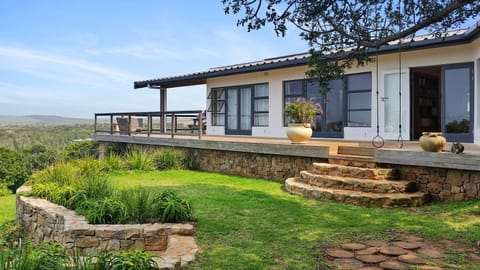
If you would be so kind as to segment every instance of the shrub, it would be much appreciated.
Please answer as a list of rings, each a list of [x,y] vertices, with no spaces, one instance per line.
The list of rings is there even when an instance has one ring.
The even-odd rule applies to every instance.
[[[103,267],[97,269],[125,270],[129,270],[133,269],[138,270],[151,270],[158,269],[157,265],[153,259],[152,255],[141,251],[136,251],[133,250],[129,251],[122,251],[119,253],[114,255],[111,253],[107,256],[100,256],[97,264]]]
[[[19,228],[19,226],[12,220],[0,225],[0,250],[2,250],[2,247],[7,248],[11,248],[15,241],[18,240],[21,235]]]
[[[78,168],[79,172],[78,172],[80,176],[84,177],[88,177],[105,174],[105,173],[109,171],[109,169],[105,162],[94,158],[92,157],[86,157],[86,158],[74,160],[72,161],[72,165]]]
[[[15,193],[16,189],[22,185],[28,178],[28,169],[26,165],[22,155],[15,151],[3,148],[0,148],[0,183],[7,187],[12,193]]]
[[[155,209],[156,209],[161,200],[159,192],[142,187],[137,188],[124,190],[119,191],[116,196],[120,201],[124,202],[126,208],[127,218],[128,223],[142,223],[158,221],[159,219],[154,217],[158,216]]]
[[[35,173],[30,177],[29,181],[31,184],[42,183],[55,183],[59,185],[73,185],[78,180],[79,176],[79,170],[73,163],[67,162],[59,162],[41,171]]]
[[[99,154],[99,145],[97,141],[82,141],[80,142],[75,142],[69,145],[62,151],[61,156],[63,160],[71,160],[84,158],[89,157],[98,158]]]
[[[124,221],[126,216],[125,205],[120,201],[113,198],[107,197],[98,200],[92,201],[85,201],[80,214],[83,214],[88,221],[92,224],[122,224]]]
[[[146,171],[153,170],[154,168],[151,155],[148,151],[144,150],[133,150],[129,151],[125,158],[125,164],[127,168],[127,169],[134,170],[141,170]]]
[[[35,144],[26,148],[21,151],[24,156],[26,162],[29,169],[29,175],[33,172],[41,170],[51,165],[55,162],[56,158],[56,151],[51,150],[44,146],[39,144]]]
[[[154,153],[153,158],[153,163],[157,170],[179,169],[186,169],[187,159],[186,153],[178,149],[170,148],[165,148],[161,150]]]
[[[192,221],[194,220],[192,207],[189,202],[180,198],[176,193],[170,191],[166,191],[162,193],[161,198],[162,199],[160,209],[161,218],[160,221],[164,223],[166,222],[170,222],[174,223],[179,222]]]
[[[10,190],[7,187],[6,183],[0,183],[0,197],[5,196],[9,194],[10,194]]]
[[[69,202],[74,198],[77,191],[73,186],[60,186],[54,183],[38,183],[32,187],[31,195],[46,199],[57,204],[62,205],[69,208]]]
[[[123,156],[127,154],[129,148],[127,143],[110,143],[106,145],[105,154],[106,156],[113,155]]]
[[[114,153],[110,153],[112,154],[107,155],[104,160],[106,168],[107,167],[108,167],[109,171],[113,171],[122,169],[123,165],[123,161],[120,155]]]

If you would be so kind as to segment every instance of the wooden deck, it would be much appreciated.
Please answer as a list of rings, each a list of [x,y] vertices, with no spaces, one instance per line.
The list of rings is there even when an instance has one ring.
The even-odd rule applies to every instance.
[[[214,136],[204,135],[200,140],[198,136],[182,135],[177,135],[173,138],[168,135],[153,135],[137,134],[132,136],[101,134],[97,134],[93,137],[100,142],[116,142],[178,147],[255,153],[320,158],[346,157],[353,158],[366,159],[376,163],[432,167],[480,171],[480,145],[465,144],[465,153],[456,155],[449,152],[439,153],[430,153],[422,151],[417,142],[404,142],[403,147],[399,149],[396,142],[387,141],[382,149],[375,149],[370,142],[362,141],[349,141],[341,139],[324,139],[314,138],[305,144],[291,144],[288,139],[252,137],[248,136]]]

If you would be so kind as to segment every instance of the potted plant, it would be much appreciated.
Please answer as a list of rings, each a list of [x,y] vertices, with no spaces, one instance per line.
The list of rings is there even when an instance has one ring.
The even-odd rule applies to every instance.
[[[285,110],[285,115],[289,117],[290,121],[286,132],[288,137],[292,143],[306,143],[310,138],[312,134],[311,126],[317,114],[322,114],[323,112],[320,104],[314,102],[313,99],[306,99],[302,97],[297,99],[297,100],[286,105]]]

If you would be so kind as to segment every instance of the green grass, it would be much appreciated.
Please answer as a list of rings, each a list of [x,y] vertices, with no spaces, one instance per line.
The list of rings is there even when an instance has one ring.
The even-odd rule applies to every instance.
[[[322,248],[328,245],[337,244],[342,240],[354,238],[387,238],[392,230],[404,231],[421,234],[425,237],[436,239],[447,239],[469,243],[480,241],[480,219],[476,216],[480,202],[442,203],[420,208],[408,209],[390,209],[370,208],[311,200],[291,195],[285,192],[281,183],[241,177],[188,171],[157,171],[145,173],[137,172],[120,174],[113,177],[115,185],[126,187],[141,185],[156,189],[172,189],[183,197],[191,200],[198,221],[197,234],[197,241],[202,250],[191,269],[323,269]],[[470,265],[464,269],[473,269]]]
[[[480,201],[453,203],[440,203],[420,208],[400,209],[390,209],[370,208],[311,200],[291,195],[284,191],[282,183],[249,178],[201,172],[185,171],[153,171],[149,172],[123,172],[112,175],[111,179],[114,185],[123,188],[142,186],[161,191],[167,189],[175,191],[182,197],[191,201],[198,223],[196,237],[201,250],[190,269],[325,269],[323,251],[326,246],[334,245],[346,240],[371,238],[389,239],[391,231],[404,231],[417,234],[434,240],[447,239],[472,244],[480,240]],[[14,196],[0,199],[0,224],[4,219],[13,219]],[[463,259],[457,259],[458,269],[480,269],[480,265],[474,265]],[[453,259],[456,251],[448,251]],[[10,210],[4,209],[3,205],[11,205]]]
[[[7,221],[16,219],[15,218],[15,195],[9,195],[5,196],[0,196],[0,224],[4,224]]]

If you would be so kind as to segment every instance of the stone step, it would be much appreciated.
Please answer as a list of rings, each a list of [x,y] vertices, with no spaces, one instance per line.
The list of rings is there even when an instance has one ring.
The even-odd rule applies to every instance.
[[[336,176],[357,178],[361,179],[380,180],[397,180],[399,176],[399,171],[394,169],[378,168],[373,168],[357,167],[325,163],[313,163],[313,172],[317,174]]]
[[[365,156],[349,155],[341,154],[338,154],[334,155],[329,155],[328,162],[332,164],[342,165],[347,166],[361,167],[368,168],[376,168],[376,163],[373,157]]]
[[[356,178],[330,175],[317,174],[307,171],[300,171],[300,180],[305,183],[314,186],[326,188],[366,192],[387,193],[411,193],[417,191],[417,187],[415,182],[403,181],[377,180],[373,180]]]
[[[289,193],[303,196],[309,198],[325,201],[329,201],[352,204],[354,205],[371,206],[375,206],[388,208],[397,207],[403,207],[420,206],[424,204],[424,194],[419,192],[415,193],[375,193],[355,191],[334,189],[318,187],[303,183],[299,178],[288,178],[285,182],[285,188]]]

